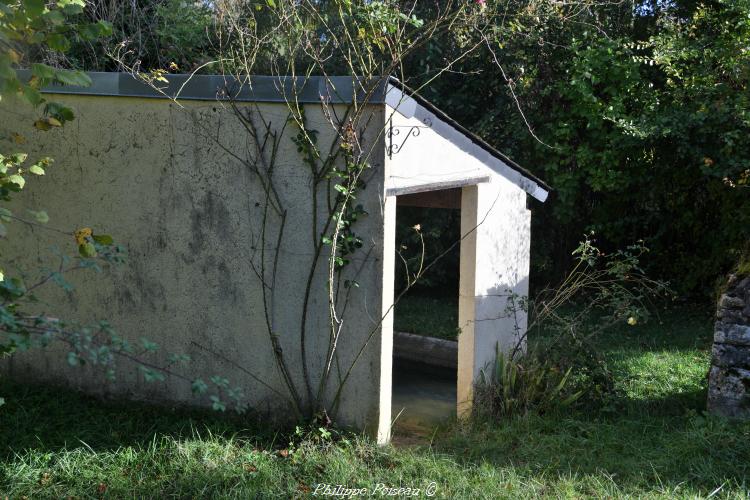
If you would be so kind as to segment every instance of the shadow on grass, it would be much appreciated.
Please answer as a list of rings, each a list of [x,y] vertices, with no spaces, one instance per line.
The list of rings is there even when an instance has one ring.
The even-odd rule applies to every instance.
[[[705,410],[707,394],[707,389],[703,388],[695,390],[678,393],[667,394],[661,397],[655,397],[639,399],[629,399],[620,402],[615,409],[611,410],[609,415],[605,414],[604,418],[620,418],[624,417],[641,418],[678,417],[695,414],[702,414]]]
[[[288,463],[260,469],[258,477],[247,476],[240,465],[234,463],[212,470],[185,468],[180,464],[163,463],[147,454],[140,454],[137,462],[121,469],[125,472],[139,466],[152,487],[178,493],[205,491],[206,487],[228,492],[239,485],[252,492],[257,484],[297,488],[297,476],[310,483],[318,476],[308,478],[306,470],[324,466],[330,458],[341,454],[351,470],[348,481],[365,481],[357,475],[374,466],[362,457],[373,456],[399,463],[409,454],[405,467],[423,467],[435,463],[434,452],[447,461],[445,473],[475,477],[488,465],[497,471],[506,471],[523,481],[545,481],[551,485],[575,475],[581,486],[588,481],[612,481],[618,493],[677,492],[707,495],[724,483],[734,491],[746,491],[750,469],[750,423],[739,424],[702,416],[698,402],[704,401],[702,390],[655,400],[634,401],[630,410],[608,415],[566,414],[510,419],[501,423],[487,422],[438,433],[431,448],[425,444],[404,454],[398,450],[367,451],[361,456],[350,451],[327,451],[309,465]],[[242,450],[267,450],[286,443],[285,439],[262,429],[262,422],[245,420],[204,412],[150,406],[145,404],[106,402],[68,391],[36,387],[18,387],[5,383],[0,386],[9,403],[0,412],[0,461],[18,463],[14,454],[32,450],[36,456],[89,449],[99,453],[127,447],[143,449],[167,436],[180,440],[195,437],[195,433],[239,440],[246,444]],[[135,485],[117,474],[98,473],[109,478],[110,491],[126,492]],[[367,473],[381,481],[398,472],[384,466]],[[674,406],[674,415],[649,416],[647,409]],[[61,491],[73,491],[74,478],[61,483]],[[96,456],[83,463],[96,464]],[[166,476],[162,469],[179,477]],[[141,492],[147,486],[138,483]]]
[[[7,458],[20,451],[31,450],[51,452],[84,446],[95,451],[111,450],[127,446],[147,445],[155,439],[164,436],[179,438],[189,437],[199,433],[209,432],[216,436],[234,437],[251,440],[273,441],[275,434],[263,430],[262,422],[257,417],[241,416],[191,408],[158,406],[145,403],[104,400],[67,389],[44,386],[20,384],[6,380],[0,380],[0,394],[6,399],[6,404],[0,408],[0,457]]]
[[[747,495],[750,477],[750,422],[733,422],[705,414],[707,383],[713,319],[703,311],[676,309],[635,328],[624,324],[596,340],[614,374],[618,395],[608,407],[585,411],[507,419],[500,424],[496,421],[475,423],[466,430],[449,433],[438,446],[439,451],[457,456],[462,464],[480,465],[489,463],[495,468],[512,468],[527,477],[575,475],[581,477],[609,478],[622,491],[638,495],[656,490],[677,496],[695,494],[705,497],[721,487],[728,496],[740,491]]]

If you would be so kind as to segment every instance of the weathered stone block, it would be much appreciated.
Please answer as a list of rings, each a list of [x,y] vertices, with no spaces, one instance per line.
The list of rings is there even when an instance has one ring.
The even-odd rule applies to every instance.
[[[750,369],[750,346],[742,346],[727,344],[714,343],[712,353],[712,365],[725,368],[730,368],[734,367],[746,369]]]
[[[710,383],[708,398],[708,409],[712,413],[734,418],[750,418],[750,370],[732,368],[726,369],[714,366],[709,373]]]
[[[714,342],[721,344],[728,344],[750,346],[750,326],[746,325],[732,324],[717,322],[715,331]]]
[[[457,369],[458,351],[458,342],[407,333],[401,332],[394,332],[394,356],[404,360],[453,369]]]
[[[719,304],[719,308],[738,309],[743,309],[745,305],[745,302],[743,298],[735,296],[731,296],[728,294],[723,294],[720,299]]]
[[[717,310],[717,319],[723,322],[728,323],[733,323],[746,325],[750,324],[750,317],[744,314],[743,310],[721,308]]]
[[[712,365],[709,376],[708,410],[714,413],[735,418],[750,419],[750,277],[741,277],[730,275],[727,282],[727,292],[721,296],[717,309],[717,321],[715,325],[714,342],[712,352]]]

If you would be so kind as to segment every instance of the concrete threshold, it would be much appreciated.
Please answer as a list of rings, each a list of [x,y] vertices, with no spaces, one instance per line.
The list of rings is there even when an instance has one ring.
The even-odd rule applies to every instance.
[[[394,356],[401,360],[411,361],[444,368],[457,369],[458,342],[402,332],[394,332]]]

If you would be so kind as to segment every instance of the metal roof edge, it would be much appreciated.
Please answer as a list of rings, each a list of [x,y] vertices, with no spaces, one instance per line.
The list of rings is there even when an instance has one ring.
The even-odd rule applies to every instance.
[[[321,76],[299,77],[275,76],[253,76],[239,79],[232,76],[214,75],[172,74],[164,75],[169,83],[157,82],[158,90],[129,73],[105,72],[86,72],[93,83],[87,87],[56,84],[45,86],[41,92],[53,94],[70,94],[154,98],[166,98],[190,100],[233,100],[243,102],[283,102],[294,101],[304,103],[318,103],[322,102],[344,104],[353,102],[355,97],[364,98],[365,89],[374,89],[369,102],[375,104],[384,103],[386,78],[379,79],[372,87],[362,83],[360,78],[343,76],[325,77]],[[31,77],[30,70],[18,70],[19,75],[23,80]]]

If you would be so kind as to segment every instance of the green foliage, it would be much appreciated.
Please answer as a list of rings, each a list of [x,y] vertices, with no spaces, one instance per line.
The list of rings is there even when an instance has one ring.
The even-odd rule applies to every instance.
[[[743,185],[747,176],[747,50],[747,2],[718,2],[702,8],[681,1],[678,9],[660,12],[651,19],[625,5],[596,5],[578,12],[578,6],[531,2],[483,2],[455,7],[477,17],[428,39],[418,39],[431,7],[407,10],[393,2],[319,2],[313,10],[297,9],[297,2],[268,1],[216,6],[217,17],[197,3],[151,2],[143,10],[123,6],[120,35],[135,25],[146,41],[131,54],[158,82],[166,79],[166,67],[178,57],[195,67],[204,51],[199,30],[220,19],[235,36],[227,38],[227,71],[247,74],[271,71],[380,75],[401,70],[401,56],[424,45],[403,70],[424,82],[448,68],[452,75],[427,93],[434,99],[552,183],[556,196],[536,219],[534,263],[546,279],[558,279],[574,259],[568,251],[584,230],[595,230],[606,252],[643,238],[655,252],[647,270],[676,281],[682,291],[699,293],[734,260],[739,243],[747,240],[748,214],[746,193],[728,187]],[[332,226],[312,229],[314,245],[331,245],[331,266],[340,271],[363,242],[354,230],[355,221],[365,213],[354,203],[367,164],[358,153],[354,127],[340,130],[343,164],[330,161],[318,149],[315,133],[302,125],[294,140],[312,175],[313,186],[330,181]],[[632,308],[632,288],[613,289],[608,305],[637,322],[643,307]],[[477,42],[486,49],[455,65],[458,55]],[[142,21],[144,12],[156,13],[146,25],[126,22],[131,15]],[[619,281],[626,277],[625,267],[610,270]],[[418,238],[433,237],[439,246],[442,235],[425,231]],[[467,79],[464,72],[482,72],[482,79]],[[94,254],[86,242],[79,249],[84,256]]]
[[[603,248],[621,248],[628,242],[643,238],[654,252],[649,271],[673,282],[681,292],[699,297],[711,294],[715,280],[734,266],[750,225],[746,185],[750,179],[748,136],[748,55],[744,44],[748,36],[748,1],[718,1],[702,5],[687,1],[638,5],[596,4],[580,10],[573,4],[558,6],[542,2],[472,2],[464,8],[465,20],[424,42],[418,32],[434,14],[432,7],[418,5],[410,12],[391,2],[320,2],[316,13],[301,12],[282,32],[274,23],[290,6],[286,1],[212,4],[180,0],[152,0],[138,3],[120,2],[115,9],[102,0],[88,3],[83,15],[94,22],[106,11],[115,31],[111,41],[127,41],[121,57],[147,70],[185,71],[220,58],[217,47],[225,47],[229,59],[222,62],[228,72],[242,72],[243,36],[268,31],[267,42],[251,53],[254,73],[265,74],[283,66],[305,74],[304,58],[293,41],[307,37],[324,63],[312,73],[347,74],[352,71],[342,54],[355,52],[368,69],[377,67],[400,73],[416,87],[429,80],[424,94],[550,183],[555,190],[549,202],[535,211],[533,249],[534,283],[558,281],[572,262],[567,252],[583,231],[596,230]],[[70,60],[92,69],[116,69],[104,45],[73,39]],[[388,67],[393,53],[412,53],[402,66]],[[476,43],[482,50],[461,54]],[[433,79],[447,65],[453,70]],[[340,50],[343,41],[352,48]],[[466,79],[466,73],[483,75]]]
[[[651,54],[646,56],[660,69],[663,80],[656,98],[662,100],[658,116],[650,116],[647,122],[652,125],[659,136],[670,139],[681,146],[680,156],[697,166],[708,178],[736,179],[739,184],[746,182],[746,177],[740,177],[750,169],[750,151],[745,147],[750,124],[750,55],[747,50],[747,41],[750,36],[750,1],[719,1],[714,4],[700,5],[687,22],[673,18],[665,19],[661,31],[649,39]]]
[[[652,250],[648,271],[657,277],[671,281],[681,293],[703,298],[711,295],[715,281],[735,264],[740,250],[750,236],[750,200],[745,186],[750,159],[748,110],[750,67],[746,45],[750,4],[746,0],[713,2],[698,7],[693,2],[672,2],[670,7],[630,11],[625,4],[596,6],[587,14],[575,14],[544,4],[515,3],[509,14],[502,5],[489,2],[485,11],[492,33],[483,49],[457,64],[456,71],[483,73],[479,79],[465,78],[463,74],[447,75],[424,89],[428,97],[547,181],[555,189],[548,203],[534,209],[532,261],[535,284],[559,281],[572,261],[567,251],[584,231],[595,230],[603,250],[621,248],[631,241],[643,238]],[[434,40],[407,67],[416,78],[462,50],[444,38]]]
[[[396,304],[394,314],[394,330],[450,340],[457,340],[459,334],[458,321],[458,308],[457,293],[451,296],[431,296],[421,293],[419,289],[415,288],[414,293],[408,292]]]
[[[424,25],[424,21],[413,14],[411,15],[402,11],[399,5],[390,1],[371,1],[358,5],[354,2],[347,2],[350,15],[355,18],[360,26],[356,33],[366,47],[375,47],[380,51],[385,53],[388,49],[388,35],[396,35],[399,29],[403,25],[419,28]]]
[[[745,276],[750,275],[750,260],[746,257],[741,260],[736,269],[736,274],[739,276]]]
[[[101,20],[94,22],[77,22],[77,18],[83,11],[85,4],[84,0],[59,0],[55,2],[45,2],[41,0],[0,1],[0,41],[2,45],[0,52],[0,96],[6,98],[12,95],[20,96],[34,106],[44,105],[44,117],[36,121],[35,126],[42,130],[58,127],[73,118],[72,110],[57,103],[48,103],[39,90],[43,87],[53,83],[83,86],[91,84],[88,76],[81,71],[62,69],[34,61],[36,53],[41,50],[62,54],[70,48],[71,44],[92,40],[110,33],[112,27],[106,22]],[[15,69],[19,65],[28,65],[31,59],[31,78],[25,81],[20,79]]]
[[[88,70],[109,71],[123,70],[116,59],[121,58],[147,70],[160,69],[172,72],[190,72],[202,65],[217,58],[217,34],[213,27],[215,6],[203,1],[179,0],[143,0],[136,2],[111,2],[107,0],[87,0],[79,19],[94,23],[105,19],[111,31],[94,39],[77,39],[72,41],[64,59],[49,57],[45,54],[40,54],[41,59],[55,62],[66,67],[82,67]]]
[[[215,36],[213,29],[213,13],[204,1],[168,0],[160,2],[155,2],[156,26],[155,32],[158,37],[159,49],[157,53],[160,59],[167,62],[166,66],[175,72],[179,70],[188,71],[200,64],[207,62],[215,49],[211,47],[212,41]],[[153,67],[165,67],[160,64]]]
[[[486,414],[497,417],[524,415],[530,412],[542,414],[552,411],[559,411],[568,407],[581,397],[582,391],[573,392],[569,379],[573,366],[568,367],[566,371],[561,372],[558,366],[551,360],[542,356],[526,354],[521,360],[514,359],[498,351],[494,368],[485,379],[485,372],[476,389],[475,399],[478,403],[476,410],[479,418]]]
[[[504,316],[514,320],[522,313],[529,313],[528,332],[522,332],[516,319],[516,328],[519,333],[516,345],[507,353],[498,352],[496,366],[488,368],[478,386],[476,399],[478,415],[502,416],[559,411],[574,404],[612,411],[611,402],[618,397],[613,371],[600,351],[598,339],[618,325],[634,326],[648,320],[654,302],[663,298],[667,290],[665,284],[648,279],[641,268],[641,259],[648,250],[639,243],[620,251],[604,255],[588,237],[573,252],[577,263],[558,288],[541,291],[532,301],[509,293]]]

